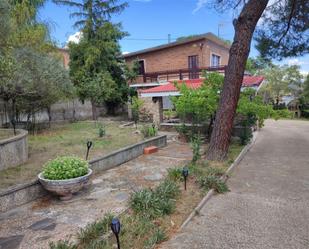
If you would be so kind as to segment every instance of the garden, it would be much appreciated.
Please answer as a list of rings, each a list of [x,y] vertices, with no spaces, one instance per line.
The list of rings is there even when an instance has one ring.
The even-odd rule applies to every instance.
[[[89,152],[88,161],[99,156],[105,155],[113,151],[138,142],[143,140],[143,134],[137,133],[135,127],[123,126],[124,122],[116,121],[104,121],[100,122],[84,121],[85,122],[80,122],[64,124],[55,124],[49,129],[44,130],[35,135],[28,135],[29,151],[29,159],[25,164],[21,165],[1,171],[0,178],[0,188],[5,189],[11,186],[23,183],[36,178],[38,173],[42,170],[43,165],[50,160],[59,156],[70,155],[74,155],[85,159],[87,152],[87,142],[92,141],[92,146]],[[2,132],[0,135],[3,139],[7,137],[7,133]]]

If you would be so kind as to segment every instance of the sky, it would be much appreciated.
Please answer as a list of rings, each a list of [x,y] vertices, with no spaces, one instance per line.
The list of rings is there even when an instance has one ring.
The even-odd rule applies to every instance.
[[[121,14],[114,16],[112,22],[122,22],[123,30],[128,32],[129,36],[120,41],[122,52],[131,52],[163,44],[168,42],[168,34],[170,34],[172,41],[181,36],[206,33],[211,32],[219,36],[224,39],[233,40],[234,31],[232,21],[236,14],[232,12],[221,14],[212,9],[206,4],[208,0],[127,0],[129,7],[124,10]],[[49,24],[52,38],[58,43],[60,47],[65,45],[69,38],[72,39],[72,36],[79,31],[73,28],[73,24],[76,19],[70,18],[71,8],[63,6],[58,6],[48,0],[44,7],[40,11],[39,18]],[[284,59],[286,60],[277,63],[282,64],[295,64],[300,65],[302,73],[309,73],[309,55],[301,57]],[[251,49],[250,56],[254,57],[258,55],[253,42]]]

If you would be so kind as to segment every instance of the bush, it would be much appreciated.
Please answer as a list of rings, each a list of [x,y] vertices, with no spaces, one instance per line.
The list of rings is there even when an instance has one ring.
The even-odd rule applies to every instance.
[[[106,128],[104,124],[100,124],[99,127],[99,129],[98,134],[99,132],[99,137],[102,137],[106,135]]]
[[[164,241],[168,238],[164,230],[157,228],[153,234],[145,241],[145,247],[143,248],[147,249],[154,248],[155,245],[160,243]]]
[[[61,156],[63,157],[58,157],[55,159],[46,163],[44,166],[43,171],[43,175],[45,179],[54,180],[61,180],[74,178],[82,176],[87,174],[88,172],[88,162],[82,159],[72,156]]]
[[[61,240],[57,241],[59,242],[50,242],[49,244],[49,248],[52,249],[77,249],[77,246],[68,241],[64,240],[65,241]]]
[[[180,168],[174,167],[176,168],[171,168],[167,169],[168,175],[168,179],[175,182],[180,181],[184,180],[183,179],[182,173],[182,169]]]
[[[215,189],[216,192],[221,193],[227,192],[229,190],[227,186],[222,180],[215,176],[211,175],[204,177],[200,177],[198,180],[199,185],[206,190],[213,189],[211,188]]]
[[[153,137],[157,135],[157,131],[158,131],[155,125],[154,124],[151,126],[143,126],[142,130],[141,131],[145,139],[146,138]]]
[[[110,224],[112,220],[113,216],[112,214],[108,213],[103,218],[98,221],[95,222],[87,225],[85,228],[80,230],[78,234],[78,240],[83,244],[88,244],[93,241],[97,239],[100,236],[106,233],[110,230]]]
[[[155,190],[149,189],[143,189],[132,194],[129,203],[130,208],[137,214],[141,215],[150,219],[153,219],[162,216],[170,214],[174,211],[175,205],[175,198],[179,195],[180,191],[178,185],[171,181],[166,180],[158,186]]]

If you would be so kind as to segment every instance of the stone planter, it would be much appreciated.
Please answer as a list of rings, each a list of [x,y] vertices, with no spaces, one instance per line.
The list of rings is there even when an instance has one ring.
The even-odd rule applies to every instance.
[[[75,178],[64,180],[52,180],[46,179],[43,177],[43,173],[40,173],[38,176],[40,182],[45,189],[59,196],[60,200],[69,200],[72,198],[72,194],[77,192],[83,188],[88,182],[92,173],[92,169],[88,169],[88,173],[86,175]]]

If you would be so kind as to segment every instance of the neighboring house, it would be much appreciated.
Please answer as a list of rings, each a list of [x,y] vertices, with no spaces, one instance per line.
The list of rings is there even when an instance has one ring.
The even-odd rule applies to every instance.
[[[180,96],[180,92],[175,85],[175,81],[170,81],[162,85],[142,90],[139,90],[139,96],[144,99],[145,107],[150,113],[153,117],[153,121],[159,125],[163,120],[163,110],[169,109],[173,109],[172,103],[170,99],[171,96]],[[260,76],[247,76],[247,75],[243,77],[242,89],[248,88],[252,88],[256,90],[260,88],[264,81],[264,77]],[[179,84],[186,84],[187,87],[191,89],[197,89],[201,87],[203,83],[204,79],[200,78],[201,79],[181,80],[176,81]]]
[[[124,58],[127,64],[131,64],[137,60],[140,66],[139,71],[139,76],[133,84],[136,87],[145,87],[157,84],[157,85],[161,82],[172,80],[193,79],[200,78],[202,70],[217,70],[223,72],[228,60],[230,46],[213,34],[211,33],[205,33],[207,34],[200,35],[190,38],[134,52],[123,55]]]
[[[128,65],[132,65],[133,61],[138,61],[139,65],[139,75],[135,81],[129,86],[136,88],[141,98],[142,96],[144,103],[144,111],[148,112],[154,122],[158,125],[162,122],[163,116],[163,110],[173,108],[170,98],[170,96],[179,96],[180,94],[173,83],[176,80],[180,82],[184,81],[190,88],[199,88],[203,82],[202,73],[204,70],[211,71],[216,71],[223,74],[228,63],[229,53],[230,46],[213,34],[207,33],[195,37],[158,46],[123,55],[125,60]],[[251,76],[245,75],[243,81],[243,88],[248,87],[259,90],[264,80],[263,76]]]

